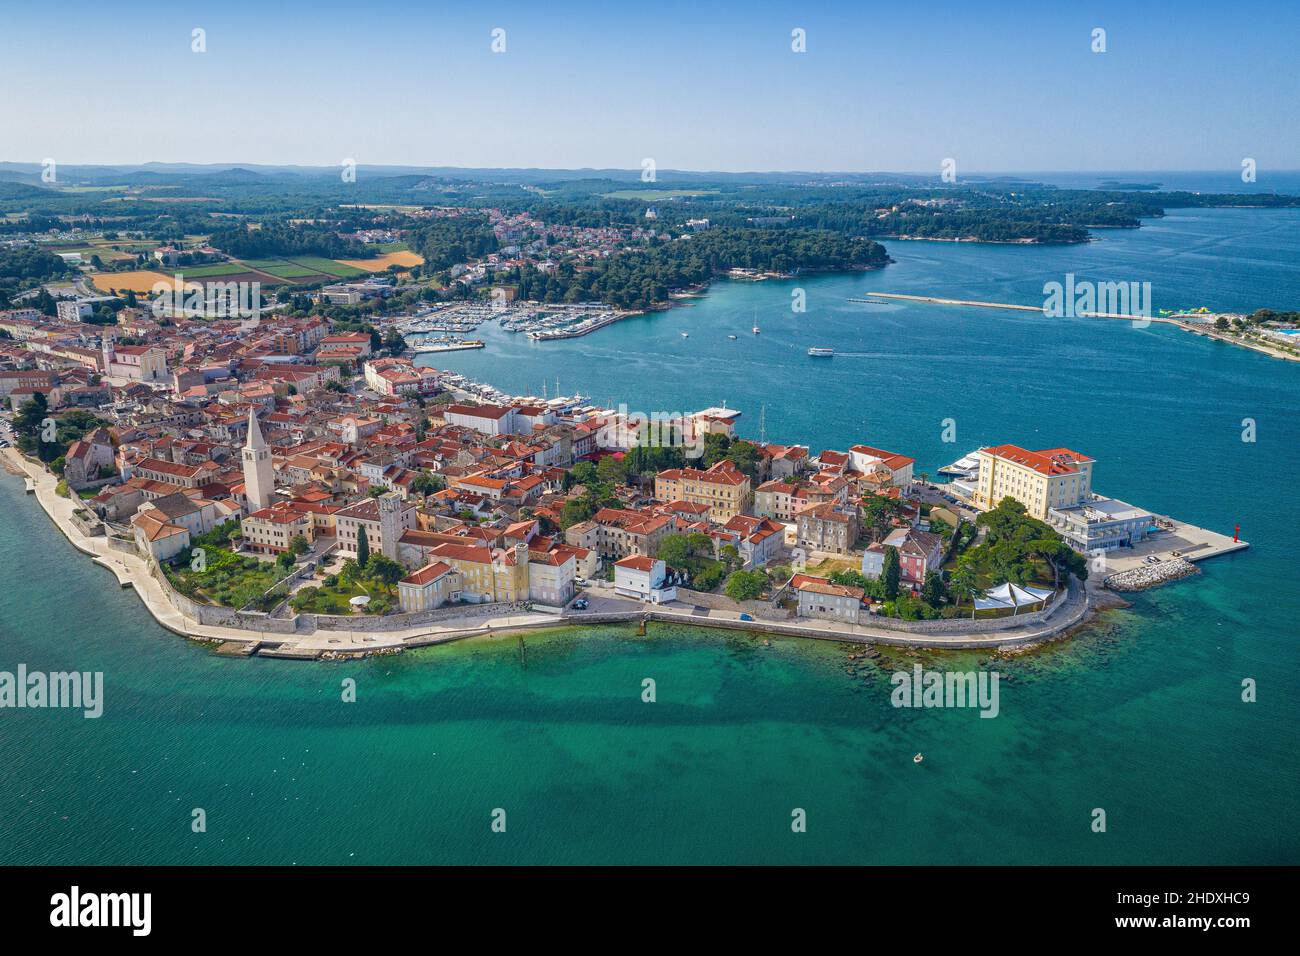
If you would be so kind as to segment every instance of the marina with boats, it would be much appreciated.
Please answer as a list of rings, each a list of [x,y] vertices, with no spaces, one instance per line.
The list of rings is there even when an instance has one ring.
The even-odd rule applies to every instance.
[[[523,334],[537,342],[580,337],[639,313],[614,309],[601,303],[551,304],[532,303],[476,302],[461,302],[430,309],[399,319],[394,325],[408,340],[425,335],[465,335],[475,331],[486,322],[496,321],[503,331]],[[448,351],[452,349],[424,349],[425,345],[449,345],[450,341],[439,340],[434,342],[413,341],[413,351]]]

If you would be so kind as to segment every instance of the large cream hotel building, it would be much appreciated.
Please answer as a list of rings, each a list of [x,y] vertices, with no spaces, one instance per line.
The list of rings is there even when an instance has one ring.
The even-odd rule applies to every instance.
[[[1012,445],[1006,444],[978,450],[979,472],[973,503],[981,509],[992,509],[1007,496],[1024,504],[1030,516],[1046,521],[1050,509],[1072,507],[1085,501],[1091,493],[1093,459],[1066,448],[1059,448],[1031,451]]]

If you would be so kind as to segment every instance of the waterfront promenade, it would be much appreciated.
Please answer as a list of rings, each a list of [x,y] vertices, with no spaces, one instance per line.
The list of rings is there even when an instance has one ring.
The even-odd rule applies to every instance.
[[[589,612],[515,612],[492,617],[447,618],[437,624],[389,630],[344,630],[326,629],[280,634],[204,624],[181,613],[167,597],[144,557],[110,547],[105,536],[85,536],[72,517],[78,504],[58,494],[56,478],[12,449],[2,451],[13,473],[30,477],[35,486],[34,498],[71,544],[114,575],[121,587],[132,587],[159,625],[185,637],[229,646],[249,645],[271,656],[312,659],[324,654],[357,655],[441,643],[477,636],[538,630],[550,627],[652,620],[690,626],[724,628],[808,638],[943,649],[990,648],[1031,644],[1049,640],[1086,621],[1092,606],[1083,587],[1063,601],[1048,621],[1030,624],[1007,619],[1006,627],[992,632],[986,629],[958,630],[924,634],[886,627],[825,621],[773,620],[742,621],[738,612],[701,608],[678,602],[652,608],[640,602],[611,596],[602,598]]]

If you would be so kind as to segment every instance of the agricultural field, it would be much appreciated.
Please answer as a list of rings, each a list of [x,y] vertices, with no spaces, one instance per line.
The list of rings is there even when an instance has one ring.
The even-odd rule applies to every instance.
[[[375,258],[351,260],[340,260],[345,264],[366,272],[378,273],[386,271],[389,267],[394,265],[404,268],[408,268],[423,264],[424,258],[413,251],[402,251],[389,252]]]
[[[172,277],[152,270],[134,270],[121,272],[93,273],[89,277],[98,289],[105,291],[114,290],[121,291],[150,292],[157,283],[172,283]]]
[[[333,276],[323,274],[315,269],[282,259],[267,259],[263,260],[244,260],[246,265],[259,271],[284,279],[333,279]]]
[[[315,270],[330,278],[341,279],[352,278],[365,275],[368,270],[349,264],[322,257],[304,256],[299,256],[289,260],[284,260],[290,264]]]
[[[713,189],[692,190],[686,189],[647,189],[641,190],[630,189],[615,191],[603,194],[605,198],[634,200],[651,202],[681,197],[695,197],[716,194],[719,190]]]
[[[245,264],[238,262],[227,262],[196,266],[175,266],[175,271],[181,273],[187,278],[207,278],[231,276],[231,275],[247,273],[249,270]]]
[[[93,193],[122,192],[129,188],[124,185],[80,185],[76,186],[63,186],[58,191],[72,194]]]
[[[89,261],[92,256],[98,256],[105,261],[131,259],[135,257],[131,254],[120,252],[107,246],[102,246],[79,244],[60,245],[56,244],[41,247],[46,251],[59,255],[74,254],[80,254],[84,260]]]
[[[424,207],[416,205],[388,204],[342,204],[337,208],[346,209],[363,209],[379,211],[398,211],[406,213],[421,211]]]

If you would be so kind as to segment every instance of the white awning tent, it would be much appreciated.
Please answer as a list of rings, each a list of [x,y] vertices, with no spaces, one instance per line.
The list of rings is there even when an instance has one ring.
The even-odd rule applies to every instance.
[[[1001,609],[1018,609],[1019,607],[1042,603],[1051,597],[1052,592],[1046,589],[1022,586],[1007,582],[985,592],[984,596],[976,598],[976,610]]]

